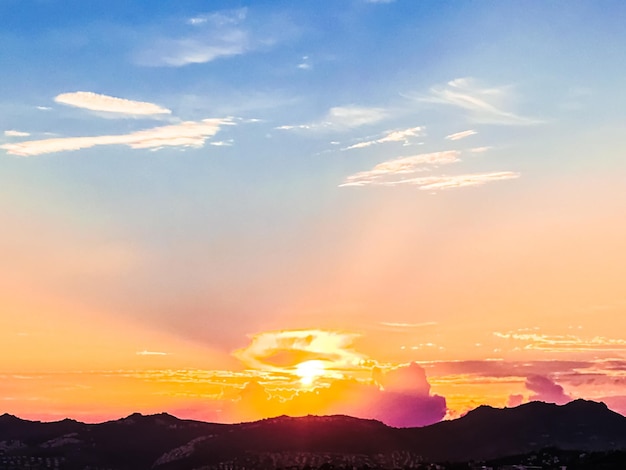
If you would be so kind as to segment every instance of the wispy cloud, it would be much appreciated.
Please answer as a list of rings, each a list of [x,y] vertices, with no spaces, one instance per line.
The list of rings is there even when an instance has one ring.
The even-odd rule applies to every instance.
[[[346,130],[366,125],[377,123],[385,119],[390,115],[384,108],[355,106],[351,105],[349,106],[341,106],[331,108],[323,119],[319,121],[307,124],[297,125],[286,125],[278,127],[279,130],[291,130],[295,129],[308,130],[324,130],[337,131]]]
[[[596,351],[626,351],[626,340],[619,338],[608,338],[599,336],[595,336],[591,338],[583,338],[576,335],[549,335],[536,332],[527,332],[523,330],[503,333],[499,332],[494,332],[494,336],[504,339],[510,339],[526,343],[523,348],[530,349],[557,352]]]
[[[480,123],[511,125],[527,125],[540,124],[540,120],[519,115],[507,109],[512,99],[512,90],[510,86],[490,87],[492,88],[481,87],[473,78],[460,78],[451,81],[444,85],[431,88],[429,94],[425,96],[412,96],[422,102],[425,102],[448,105],[463,109],[468,113],[472,121]]]
[[[69,93],[60,94],[54,98],[55,102],[88,110],[127,115],[144,116],[166,114],[171,114],[171,110],[149,102],[136,101],[99,94],[91,92],[78,91]]]
[[[403,184],[411,184],[416,185],[422,190],[441,190],[466,187],[481,186],[491,182],[515,179],[520,178],[520,173],[507,171],[497,172],[475,173],[470,174],[433,176],[402,180],[393,183],[394,185]]]
[[[142,350],[143,351],[138,351],[137,350],[136,355],[145,356],[165,356],[170,354],[165,352],[154,351]]]
[[[201,15],[189,19],[185,22],[193,28],[177,36],[156,38],[135,53],[135,60],[138,65],[176,67],[210,62],[219,58],[234,56],[243,54],[254,49],[255,45],[250,33],[243,24],[247,16],[247,8],[238,9]]]
[[[420,173],[431,171],[439,166],[452,164],[460,161],[461,151],[449,150],[406,157],[402,157],[377,164],[373,169],[356,173],[347,177],[339,187],[356,186],[390,186],[413,185],[422,190],[444,190],[448,189],[483,185],[492,182],[520,178],[520,173],[509,171],[502,171],[475,173],[468,173],[456,175],[440,175],[416,176]]]
[[[25,137],[30,136],[30,133],[16,130],[4,130],[4,135],[8,137]]]
[[[158,149],[164,147],[193,147],[198,148],[203,146],[208,138],[216,134],[225,125],[232,125],[233,121],[229,119],[206,119],[201,121],[188,121],[173,125],[158,127],[142,130],[127,134],[80,137],[57,138],[22,142],[0,145],[9,154],[20,156],[32,156],[65,151],[72,151],[106,145],[125,145],[133,149]]]
[[[468,152],[476,154],[477,153],[483,153],[492,149],[492,147],[490,146],[480,146],[482,147],[477,147],[471,148],[467,150]]]
[[[459,132],[448,135],[444,138],[447,140],[451,140],[454,141],[459,140],[476,134],[478,133],[474,130],[468,130],[460,132]]]
[[[368,147],[373,145],[391,142],[401,142],[405,145],[409,145],[411,138],[423,135],[423,127],[418,126],[402,130],[398,130],[389,132],[382,137],[378,139],[360,142],[345,148],[341,150],[348,150]]]
[[[406,157],[402,157],[377,164],[373,169],[357,173],[348,177],[341,186],[362,186],[376,184],[380,184],[385,185],[391,182],[388,178],[400,175],[412,174],[417,172],[426,171],[431,167],[435,167],[441,165],[445,165],[460,161],[460,152],[455,150],[422,154]]]

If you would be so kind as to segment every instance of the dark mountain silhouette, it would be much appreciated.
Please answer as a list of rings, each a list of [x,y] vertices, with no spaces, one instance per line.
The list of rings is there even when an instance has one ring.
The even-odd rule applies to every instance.
[[[377,421],[341,416],[291,418],[285,416],[248,423],[226,425],[179,419],[166,413],[146,416],[137,413],[122,419],[98,424],[86,424],[68,419],[49,423],[26,421],[7,414],[0,416],[0,453],[3,459],[55,459],[60,468],[75,469],[91,468],[172,470],[202,468],[218,468],[219,464],[239,468],[274,468],[292,466],[318,466],[323,462],[385,468],[409,467],[423,460],[432,462],[482,460],[529,453],[548,447],[584,451],[626,450],[626,418],[609,410],[604,404],[580,400],[561,406],[539,402],[533,402],[514,408],[496,409],[483,405],[457,420],[443,422],[421,428],[391,428]]]

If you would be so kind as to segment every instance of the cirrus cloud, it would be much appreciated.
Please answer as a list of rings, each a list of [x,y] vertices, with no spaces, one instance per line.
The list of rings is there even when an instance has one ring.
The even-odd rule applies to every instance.
[[[330,108],[326,115],[319,121],[306,124],[296,125],[285,125],[277,127],[280,130],[317,130],[340,131],[348,130],[354,128],[377,123],[389,117],[389,113],[383,108],[350,105],[346,106],[339,106]]]
[[[133,149],[151,149],[155,150],[165,147],[189,147],[200,148],[205,144],[206,140],[216,134],[225,125],[232,125],[233,121],[228,118],[223,119],[207,119],[199,121],[187,121],[172,125],[152,128],[125,134],[96,136],[57,138],[27,141],[0,145],[1,149],[5,150],[8,154],[25,157],[67,151],[74,151],[98,146],[113,145],[125,145]]]
[[[427,96],[407,96],[422,102],[440,104],[457,107],[465,111],[473,122],[489,124],[512,125],[529,125],[540,124],[542,121],[517,114],[510,110],[510,103],[512,99],[512,88],[508,86],[491,87],[489,88],[482,86],[473,78],[459,78],[450,81],[444,85],[432,87]]]
[[[152,103],[125,99],[91,92],[79,91],[77,92],[65,93],[57,95],[54,99],[55,102],[79,108],[95,111],[127,115],[144,116],[166,114],[171,114],[171,110]]]

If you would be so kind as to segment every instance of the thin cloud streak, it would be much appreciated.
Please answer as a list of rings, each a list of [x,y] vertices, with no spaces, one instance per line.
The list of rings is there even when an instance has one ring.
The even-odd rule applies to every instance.
[[[441,190],[465,187],[477,186],[481,186],[491,182],[515,179],[519,178],[521,174],[516,172],[506,171],[496,172],[479,173],[445,176],[437,176],[418,178],[411,180],[403,180],[396,183],[399,184],[415,184],[422,190]]]
[[[200,121],[188,121],[173,125],[152,128],[127,134],[80,137],[59,138],[29,141],[12,144],[3,144],[0,148],[6,150],[8,154],[25,157],[67,151],[72,151],[106,145],[125,145],[133,149],[159,149],[163,147],[190,147],[199,148],[203,146],[208,138],[213,136],[225,125],[234,125],[233,121],[227,117],[226,119],[207,119]]]
[[[502,332],[494,332],[494,336],[504,339],[510,339],[528,343],[523,348],[528,349],[556,352],[597,351],[622,351],[626,350],[626,340],[597,336],[587,339],[574,335],[549,335],[538,333],[514,332],[500,333]]]
[[[54,102],[88,110],[127,115],[144,116],[166,114],[171,114],[171,110],[149,102],[135,101],[91,92],[79,91],[78,92],[64,93],[55,97]]]
[[[4,130],[4,135],[8,137],[25,137],[30,136],[30,133],[16,130]]]
[[[445,137],[446,140],[450,140],[454,141],[463,139],[470,136],[478,134],[477,133],[477,131],[473,130],[467,130],[465,131],[459,132],[451,134]]]
[[[138,351],[137,350],[136,355],[145,356],[166,356],[170,354],[165,352],[154,351],[142,350],[143,351]]]
[[[379,139],[361,142],[342,149],[343,150],[348,150],[368,147],[373,145],[390,142],[402,142],[405,146],[410,144],[410,138],[423,135],[423,127],[418,126],[416,127],[395,131],[391,131]]]

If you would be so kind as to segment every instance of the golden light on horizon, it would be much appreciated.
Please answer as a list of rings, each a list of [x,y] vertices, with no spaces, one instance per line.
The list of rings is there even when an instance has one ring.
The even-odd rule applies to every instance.
[[[324,361],[318,360],[310,360],[299,363],[296,367],[295,373],[301,378],[299,380],[301,385],[307,387],[311,386],[316,380],[318,378],[325,375],[326,371]]]

